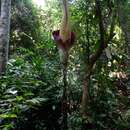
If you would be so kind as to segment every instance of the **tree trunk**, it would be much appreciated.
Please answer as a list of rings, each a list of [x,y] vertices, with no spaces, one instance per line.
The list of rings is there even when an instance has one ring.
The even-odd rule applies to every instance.
[[[10,24],[10,16],[11,12],[10,14],[11,10],[11,0],[1,0],[1,9],[0,24],[0,75],[1,75],[5,72],[6,68],[6,64],[8,60],[8,56],[9,44],[9,40]]]
[[[100,39],[99,42],[100,40],[99,46],[96,51],[96,52],[91,55],[90,54],[88,65],[86,65],[86,77],[85,75],[83,90],[82,101],[81,105],[82,103],[82,114],[83,118],[89,116],[87,115],[91,115],[87,112],[87,107],[90,101],[89,86],[90,78],[92,74],[93,70],[93,67],[96,62],[100,57],[103,53],[103,52],[107,47],[108,43],[113,39],[114,33],[115,21],[116,15],[115,17],[116,12],[114,12],[111,14],[112,20],[110,27],[110,30],[109,35],[107,39],[105,37],[106,32],[107,28],[106,30],[104,24],[104,19],[102,14],[101,1],[99,0],[95,0],[95,4],[96,14],[99,20],[98,26],[99,26]]]
[[[82,101],[81,105],[82,103],[82,117],[85,118],[87,117],[87,112],[88,114],[87,110],[89,99],[89,90],[88,92],[89,86],[89,79],[91,78],[88,77],[84,79],[84,85],[83,90]]]

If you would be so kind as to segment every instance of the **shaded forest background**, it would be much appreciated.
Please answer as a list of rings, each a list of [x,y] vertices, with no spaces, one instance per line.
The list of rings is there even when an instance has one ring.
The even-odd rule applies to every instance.
[[[123,0],[71,0],[69,4],[70,6],[72,29],[76,35],[76,41],[74,47],[70,50],[68,69],[68,74],[67,78],[68,84],[68,100],[66,108],[68,112],[68,130],[117,130],[130,130],[130,2]],[[12,0],[11,11],[11,17],[9,51],[9,60],[8,60],[5,74],[0,76],[0,130],[60,130],[62,117],[61,110],[62,95],[63,91],[62,74],[59,53],[56,44],[52,38],[52,31],[59,28],[61,17],[62,17],[61,4],[58,0],[49,0],[45,1],[46,5],[44,8],[38,7],[30,0]],[[86,94],[85,103],[82,103],[82,94]],[[87,90],[83,89],[87,80]],[[85,122],[85,126],[83,126],[83,122]]]

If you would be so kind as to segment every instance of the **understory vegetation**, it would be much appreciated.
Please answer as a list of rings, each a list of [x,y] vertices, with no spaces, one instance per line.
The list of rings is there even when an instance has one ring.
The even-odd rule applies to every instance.
[[[95,1],[95,0],[73,0],[69,3],[71,15],[71,27],[76,35],[76,40],[74,45],[70,52],[67,70],[67,104],[66,106],[68,118],[68,130],[130,130],[130,42],[130,29],[128,29],[130,24],[129,20],[130,16],[129,1],[119,0],[99,0],[102,17],[101,19]],[[7,63],[7,68],[5,74],[0,76],[0,130],[62,130],[62,111],[63,81],[62,66],[60,62],[60,57],[58,49],[52,38],[52,31],[58,28],[62,14],[60,6],[61,3],[57,0],[47,0],[44,8],[36,6],[31,0],[12,0],[12,2],[10,36],[9,59]],[[82,98],[86,73],[87,75],[91,69],[91,73],[88,77],[88,94],[89,96],[86,109],[87,115],[84,117],[82,113]],[[94,64],[91,57],[99,50],[102,40],[100,37],[103,33],[104,45],[101,51],[101,55],[96,57]],[[103,21],[104,33],[100,29],[101,24]]]

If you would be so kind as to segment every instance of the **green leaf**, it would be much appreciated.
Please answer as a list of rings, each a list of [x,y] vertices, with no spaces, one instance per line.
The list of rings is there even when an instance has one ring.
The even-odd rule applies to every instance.
[[[45,98],[34,98],[30,100],[25,101],[28,103],[32,105],[40,105],[42,103],[47,101],[47,99]]]
[[[2,119],[9,118],[17,118],[17,115],[15,114],[0,114],[0,118],[4,118]]]

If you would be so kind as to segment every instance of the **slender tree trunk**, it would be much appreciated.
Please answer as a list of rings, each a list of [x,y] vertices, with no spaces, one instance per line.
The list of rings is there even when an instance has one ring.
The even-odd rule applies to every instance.
[[[8,60],[8,56],[9,44],[9,40],[10,24],[10,16],[11,12],[10,14],[11,10],[11,0],[1,0],[1,9],[0,24],[0,75],[4,73],[6,69],[6,64]]]
[[[85,77],[83,90],[82,100],[82,104],[81,102],[82,106],[82,113],[83,117],[86,117],[87,115],[87,110],[89,99],[89,90],[88,92],[89,86],[89,79],[90,79],[88,76],[86,79]]]
[[[85,71],[86,70],[85,76],[83,82],[83,91],[81,103],[81,109],[82,117],[85,118],[86,118],[87,114],[86,116],[87,112],[88,114],[87,110],[89,99],[89,89],[90,85],[89,87],[90,81],[90,74],[89,70],[90,71],[88,67],[90,59],[90,41],[89,37],[90,31],[89,32],[90,27],[88,18],[86,15],[85,19],[86,19],[85,35],[86,33],[85,40],[85,45],[87,46],[83,47],[84,49],[84,53],[85,51],[84,56],[85,54],[84,61],[84,62],[86,65]],[[84,126],[81,128],[84,129]],[[87,6],[87,2],[86,0],[86,4]],[[82,123],[84,124],[84,120]],[[86,10],[88,10],[87,7]],[[86,57],[87,54],[87,59]]]
[[[103,53],[103,52],[107,47],[108,43],[113,39],[114,33],[115,20],[116,16],[115,18],[115,12],[112,16],[112,20],[113,19],[111,23],[109,37],[108,35],[108,39],[105,38],[106,30],[103,21],[103,17],[101,7],[101,1],[99,0],[95,0],[95,2],[96,14],[99,20],[98,26],[99,25],[100,41],[99,46],[96,51],[96,52],[91,55],[90,55],[88,64],[86,68],[87,69],[86,72],[86,77],[85,75],[83,90],[82,101],[81,105],[82,103],[82,114],[83,118],[88,116],[89,114],[87,110],[88,105],[90,100],[89,93],[89,87],[90,77],[92,73],[93,69],[93,67],[96,62],[100,57]]]

